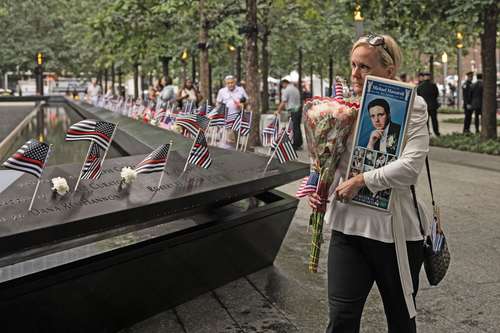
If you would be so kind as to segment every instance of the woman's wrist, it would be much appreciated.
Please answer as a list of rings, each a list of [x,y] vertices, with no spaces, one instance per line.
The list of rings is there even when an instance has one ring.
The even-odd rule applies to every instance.
[[[359,187],[363,187],[365,186],[365,182],[363,174],[360,174],[355,177],[356,179],[356,183]]]

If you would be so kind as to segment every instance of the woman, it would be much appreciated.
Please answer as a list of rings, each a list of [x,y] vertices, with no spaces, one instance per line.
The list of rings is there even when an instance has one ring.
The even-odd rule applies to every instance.
[[[365,301],[375,281],[381,294],[387,320],[389,332],[416,332],[415,317],[416,313],[414,301],[418,288],[418,277],[423,260],[422,237],[416,212],[410,190],[410,185],[415,184],[423,166],[428,150],[429,135],[426,125],[427,120],[426,105],[421,97],[416,97],[407,130],[407,142],[399,159],[388,165],[362,173],[341,183],[339,179],[345,175],[351,150],[346,151],[342,157],[330,193],[337,201],[332,200],[328,208],[327,221],[333,229],[328,258],[328,282],[329,320],[327,332],[359,332],[361,316]],[[357,96],[361,95],[366,75],[373,75],[394,80],[401,63],[401,52],[396,42],[389,35],[377,36],[370,35],[359,39],[353,46],[351,52],[351,79],[354,92]],[[352,204],[348,202],[365,186],[373,193],[392,188],[392,199],[390,212],[379,211],[368,207]],[[320,203],[318,195],[311,195],[309,204],[314,208]],[[353,138],[351,134],[346,147],[351,147]],[[424,226],[426,228],[427,218],[426,214],[422,214]]]
[[[184,107],[184,105],[188,105],[187,106],[191,105],[191,108],[195,108],[197,103],[199,100],[199,94],[196,88],[193,84],[193,80],[187,79],[184,83],[183,87],[178,91],[177,96],[177,102]]]

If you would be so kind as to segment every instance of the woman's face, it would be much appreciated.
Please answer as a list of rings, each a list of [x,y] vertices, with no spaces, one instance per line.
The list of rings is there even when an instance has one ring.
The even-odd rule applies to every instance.
[[[191,89],[193,86],[193,84],[191,80],[187,80],[185,84],[186,88]]]
[[[375,47],[359,46],[353,52],[351,56],[351,79],[353,90],[356,95],[361,95],[366,75],[372,75],[385,78],[394,78],[395,72],[393,66],[384,67],[381,63]]]

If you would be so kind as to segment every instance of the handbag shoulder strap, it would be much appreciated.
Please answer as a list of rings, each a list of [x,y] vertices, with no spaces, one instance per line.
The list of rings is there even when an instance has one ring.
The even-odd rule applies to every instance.
[[[424,230],[420,214],[418,207],[418,204],[416,196],[415,186],[411,184],[410,188],[412,195],[414,204],[419,222],[420,231],[423,237],[424,236],[425,238],[425,230]],[[425,160],[427,173],[430,191],[431,195],[433,209],[433,213],[435,210],[435,203],[433,193],[432,181],[430,171],[430,166],[428,158],[428,156],[427,155]]]

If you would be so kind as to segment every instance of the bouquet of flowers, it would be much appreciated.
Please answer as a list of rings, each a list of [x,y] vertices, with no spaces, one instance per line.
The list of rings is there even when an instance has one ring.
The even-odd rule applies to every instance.
[[[320,247],[323,240],[322,234],[323,224],[330,185],[332,184],[335,172],[342,154],[346,148],[346,141],[353,128],[356,121],[359,108],[358,101],[345,99],[341,97],[331,98],[318,98],[316,97],[306,101],[303,112],[305,128],[306,138],[311,159],[311,169],[319,174],[319,182],[316,188],[316,193],[321,197],[321,204],[311,214],[309,223],[312,230],[312,240],[309,261],[309,272],[317,272],[320,252]]]

